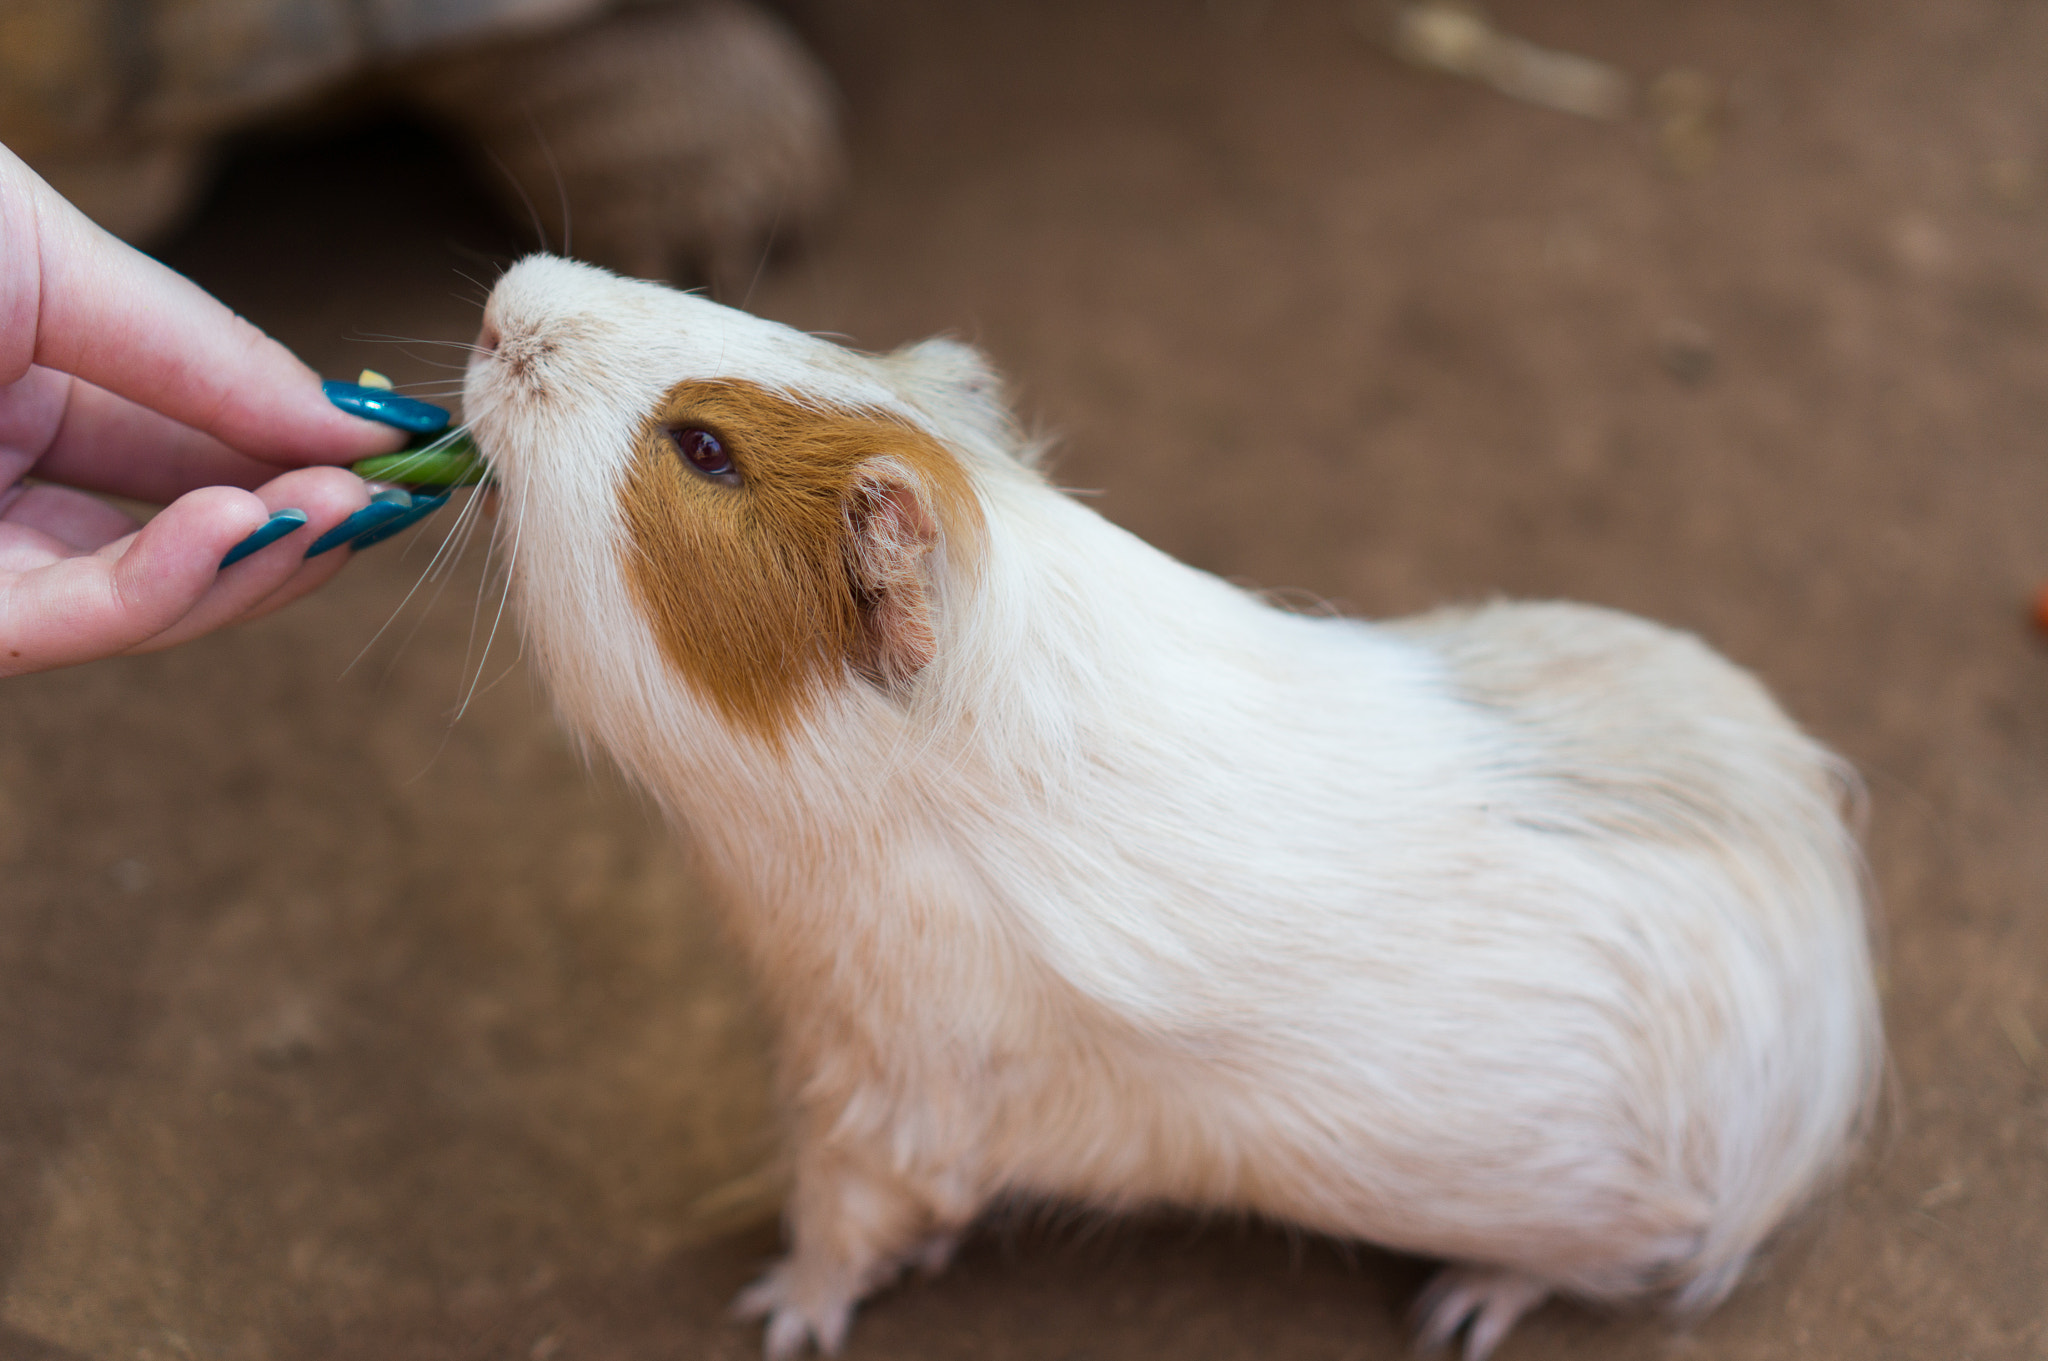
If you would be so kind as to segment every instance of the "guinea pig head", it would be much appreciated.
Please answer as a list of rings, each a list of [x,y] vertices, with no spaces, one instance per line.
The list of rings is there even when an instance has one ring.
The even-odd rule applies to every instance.
[[[886,698],[905,696],[938,655],[947,588],[971,573],[983,527],[973,465],[1001,442],[1002,417],[987,370],[966,347],[935,341],[887,356],[867,356],[683,293],[543,256],[512,268],[494,289],[464,395],[473,430],[504,488],[508,560],[526,623],[559,687],[566,670],[590,686],[615,687],[622,672],[676,683],[727,727],[777,745],[836,689],[861,687]]]

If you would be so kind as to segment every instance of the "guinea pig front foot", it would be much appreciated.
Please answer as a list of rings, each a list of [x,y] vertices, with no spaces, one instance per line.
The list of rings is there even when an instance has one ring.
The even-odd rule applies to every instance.
[[[1551,1286],[1533,1277],[1505,1269],[1475,1266],[1446,1266],[1434,1276],[1417,1301],[1418,1347],[1427,1352],[1446,1347],[1462,1328],[1465,1332],[1463,1361],[1485,1361],[1523,1315],[1538,1305],[1551,1293]]]

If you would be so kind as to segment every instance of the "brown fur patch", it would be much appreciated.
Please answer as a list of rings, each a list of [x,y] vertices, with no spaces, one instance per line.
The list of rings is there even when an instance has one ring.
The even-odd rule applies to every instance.
[[[966,551],[979,538],[980,516],[963,468],[935,439],[888,413],[808,406],[745,381],[687,381],[670,390],[638,436],[638,450],[619,494],[631,538],[624,565],[666,653],[685,678],[732,722],[776,741],[820,687],[851,669],[882,685],[904,685],[930,658],[933,637],[925,575],[930,551],[944,533],[951,553]],[[693,425],[711,431],[725,445],[742,480],[736,487],[708,479],[681,461],[668,431]]]

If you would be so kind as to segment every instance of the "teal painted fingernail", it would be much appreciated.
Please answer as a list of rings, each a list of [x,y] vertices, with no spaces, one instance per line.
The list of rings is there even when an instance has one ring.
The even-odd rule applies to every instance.
[[[374,530],[408,513],[411,509],[410,500],[403,504],[388,500],[378,499],[354,512],[316,539],[306,552],[306,558],[311,559],[341,546],[366,532]]]
[[[295,508],[273,512],[265,523],[230,549],[219,563],[220,569],[225,569],[300,528],[307,522],[306,512]]]
[[[339,381],[323,382],[323,390],[331,404],[348,413],[417,434],[430,434],[444,429],[449,423],[450,413],[444,408],[383,389]]]
[[[351,547],[359,551],[393,536],[416,523],[446,503],[449,496],[445,493],[438,496],[424,497],[416,496],[411,507],[388,522],[372,529],[354,540]]]

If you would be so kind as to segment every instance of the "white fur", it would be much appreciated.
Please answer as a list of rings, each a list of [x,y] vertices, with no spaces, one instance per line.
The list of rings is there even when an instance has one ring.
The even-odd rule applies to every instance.
[[[1469,1321],[1468,1355],[1481,1355],[1546,1292],[1707,1307],[1729,1290],[1761,1241],[1842,1166],[1872,1095],[1881,1049],[1855,851],[1840,814],[1843,769],[1788,722],[1754,681],[1690,637],[1611,612],[1570,605],[1495,605],[1383,626],[1292,615],[1157,552],[1048,486],[1033,468],[978,357],[945,341],[867,357],[689,296],[550,258],[518,264],[495,288],[466,403],[505,488],[517,604],[563,715],[644,783],[688,831],[778,1014],[797,1147],[791,1254],[745,1301],[767,1316],[770,1354],[839,1343],[855,1301],[911,1260],[934,1260],[992,1197],[1021,1194],[1116,1208],[1162,1203],[1246,1211],[1451,1262],[1426,1302],[1425,1335],[1441,1341]],[[617,485],[646,412],[678,380],[738,377],[818,403],[889,409],[932,433],[967,469],[988,527],[982,552],[937,564],[938,657],[904,696],[847,674],[779,750],[728,725],[677,676],[621,577]]]

